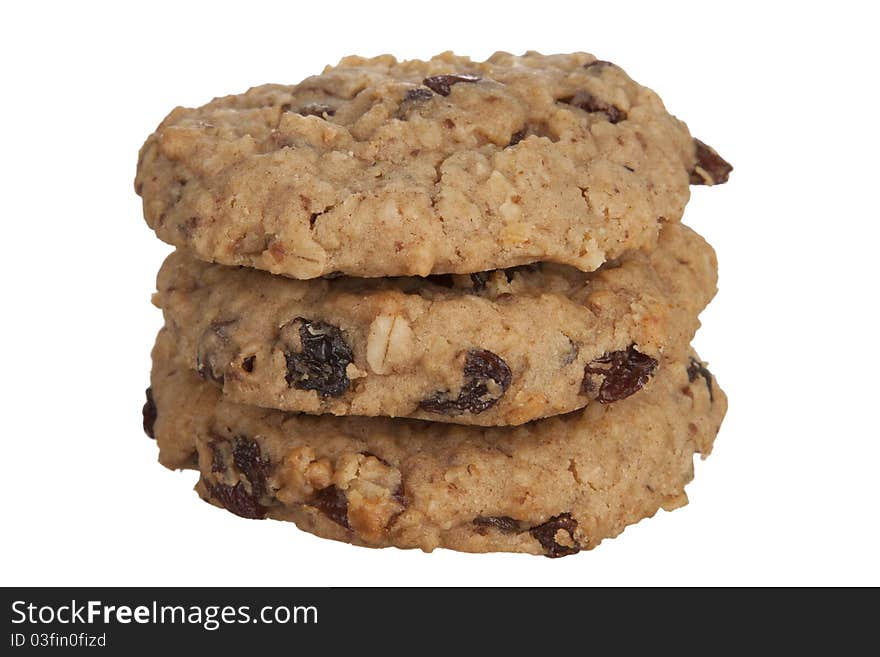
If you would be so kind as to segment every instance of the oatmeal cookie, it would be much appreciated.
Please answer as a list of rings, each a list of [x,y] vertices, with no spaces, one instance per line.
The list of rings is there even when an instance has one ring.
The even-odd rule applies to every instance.
[[[446,53],[425,61],[351,57],[296,85],[263,85],[240,95],[221,97],[197,109],[176,108],[147,140],[140,153],[135,184],[147,222],[165,242],[187,248],[204,260],[230,265],[243,265],[304,280],[334,273],[365,277],[468,273],[546,261],[590,271],[632,249],[655,243],[660,225],[679,221],[689,196],[689,184],[724,183],[731,168],[711,149],[692,139],[684,123],[668,114],[657,94],[633,81],[617,66],[584,53],[546,56],[531,52],[520,57],[498,52],[483,63]]]
[[[726,409],[726,397],[700,359],[691,352],[658,373],[643,392],[611,405],[591,404],[587,409],[513,428],[479,428],[402,419],[307,416],[226,402],[219,389],[175,362],[173,342],[164,330],[156,343],[150,393],[144,411],[145,426],[158,442],[161,463],[170,468],[197,468],[202,475],[196,489],[204,499],[245,518],[272,518],[292,521],[304,530],[324,537],[371,547],[419,548],[426,551],[439,547],[471,552],[508,551],[559,557],[590,549],[661,508],[672,510],[688,502],[683,488],[693,477],[693,454],[708,455]]]
[[[698,235],[680,223],[666,226],[655,249],[633,251],[589,274],[567,266],[542,264],[468,275],[433,276],[429,278],[293,280],[253,270],[204,263],[180,251],[171,255],[160,271],[155,303],[163,309],[169,333],[176,343],[181,363],[221,387],[231,401],[284,410],[321,414],[408,417],[485,426],[515,424],[580,408],[592,401],[611,404],[639,390],[664,363],[680,359],[699,324],[697,316],[715,293],[716,265],[713,249]]]

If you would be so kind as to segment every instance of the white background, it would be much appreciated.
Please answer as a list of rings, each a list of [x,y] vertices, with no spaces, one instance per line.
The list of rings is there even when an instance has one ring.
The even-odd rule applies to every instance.
[[[0,377],[3,539],[0,543],[0,582],[4,585],[309,585],[880,584],[877,312],[879,146],[877,132],[878,22],[866,3],[727,3],[509,2],[290,2],[271,4],[252,1],[238,3],[4,3],[2,21],[2,140],[0,144],[2,304]],[[295,82],[350,53],[425,57],[449,49],[481,59],[495,50],[588,51],[622,65],[635,79],[659,91],[668,108],[737,167],[728,186],[695,189],[684,219],[716,247],[721,265],[720,293],[706,314],[695,344],[730,396],[730,410],[710,460],[698,464],[689,507],[641,523],[591,552],[559,560],[520,556],[362,549],[318,539],[283,523],[246,521],[203,504],[192,491],[195,474],[169,472],[157,465],[155,444],[142,434],[140,412],[149,369],[149,350],[162,318],[150,302],[156,269],[169,251],[146,227],[132,186],[137,152],[145,137],[174,105],[193,105],[264,82]]]

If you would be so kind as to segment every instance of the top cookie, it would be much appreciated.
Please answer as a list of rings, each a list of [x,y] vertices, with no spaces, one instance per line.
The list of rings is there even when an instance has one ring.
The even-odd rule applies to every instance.
[[[688,183],[723,183],[730,168],[715,152],[692,139],[685,125],[669,114],[656,94],[632,81],[619,67],[584,53],[551,56],[496,54],[482,64],[446,52],[428,61],[350,57],[295,86],[265,85],[239,95],[219,98],[198,109],[175,108],[141,149],[136,180],[147,222],[163,241],[192,250],[199,258],[231,265],[243,265],[302,279],[337,273],[364,277],[469,273],[547,260],[590,271],[628,250],[654,243],[661,223],[679,221],[689,194]]]

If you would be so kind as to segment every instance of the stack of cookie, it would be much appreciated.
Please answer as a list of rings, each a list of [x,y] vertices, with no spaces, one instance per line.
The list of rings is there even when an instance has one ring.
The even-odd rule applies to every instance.
[[[193,109],[176,108],[148,139],[140,154],[136,182],[147,222],[161,239],[177,247],[161,268],[155,300],[166,320],[156,343],[144,422],[166,467],[199,469],[198,494],[242,517],[288,519],[308,532],[361,545],[522,552],[557,557],[588,549],[644,517],[683,505],[695,453],[708,454],[726,408],[726,398],[689,344],[716,286],[716,261],[710,245],[680,222],[691,184],[724,183],[731,167],[666,111],[659,98],[612,64],[582,53],[556,56],[497,54],[481,64],[447,53],[426,61],[350,58],[295,86],[267,85]]]

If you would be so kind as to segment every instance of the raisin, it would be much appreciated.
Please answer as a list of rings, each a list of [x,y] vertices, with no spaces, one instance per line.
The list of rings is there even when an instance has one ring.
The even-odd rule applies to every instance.
[[[697,185],[715,185],[727,182],[733,167],[720,156],[716,151],[698,139],[694,139],[697,161],[695,167],[690,173],[690,184]]]
[[[641,389],[652,375],[658,364],[656,360],[636,350],[633,344],[625,350],[609,352],[585,365],[581,391],[586,394],[591,394],[595,389],[594,375],[603,379],[595,399],[601,403],[611,403],[626,398]]]
[[[308,504],[315,507],[333,521],[347,529],[351,528],[350,527],[347,514],[348,508],[347,499],[343,491],[334,485],[316,491],[312,499]]]
[[[315,102],[307,103],[296,110],[296,113],[305,116],[315,116],[322,118],[325,116],[332,116],[336,113],[336,109],[328,105]],[[282,111],[291,111],[291,106],[289,105],[282,106]]]
[[[509,142],[507,146],[510,147],[515,145],[519,143],[527,134],[527,128],[523,126],[523,128],[516,132],[512,134]]]
[[[265,519],[267,509],[261,504],[255,495],[248,493],[241,481],[234,486],[223,484],[211,484],[206,482],[206,488],[212,498],[213,498],[229,511],[241,517],[252,519]]]
[[[468,412],[478,414],[490,408],[504,395],[512,380],[512,373],[505,361],[497,355],[487,350],[472,350],[467,353],[464,369],[464,383],[457,398],[451,399],[447,392],[439,392],[432,397],[421,401],[418,406],[424,411],[448,415],[457,415]]]
[[[229,327],[235,324],[235,320],[227,320],[223,321],[213,320],[203,332],[199,340],[197,354],[197,372],[204,379],[208,379],[222,385],[224,381],[224,373],[227,366],[234,357],[238,348],[230,338]]]
[[[627,115],[625,111],[613,105],[595,97],[593,94],[585,91],[580,91],[573,96],[560,99],[560,101],[591,113],[597,112],[604,113],[611,124],[615,124],[626,119]]]
[[[221,435],[212,433],[212,439],[208,444],[212,453],[212,463],[211,470],[215,473],[225,472],[228,467],[227,459],[231,456],[231,460],[239,474],[244,476],[250,488],[251,494],[258,499],[267,493],[267,481],[271,464],[269,459],[263,456],[258,443],[252,439],[242,436],[236,436],[231,441]]]
[[[260,448],[256,441],[242,436],[236,436],[233,441],[232,457],[236,467],[247,479],[251,486],[252,494],[258,498],[263,496],[267,489],[267,480],[270,464],[270,460],[262,456]]]
[[[452,86],[458,83],[475,83],[481,80],[479,76],[468,74],[444,74],[428,77],[423,80],[423,84],[430,89],[440,95],[445,96],[449,96]]]
[[[472,521],[475,526],[486,528],[494,528],[503,533],[515,533],[521,531],[520,523],[516,520],[508,516],[481,516],[476,518]]]
[[[150,387],[145,390],[146,401],[142,409],[143,423],[143,429],[147,436],[154,439],[155,438],[154,427],[158,414],[153,395],[152,388]]]
[[[687,373],[689,382],[693,383],[698,376],[702,376],[706,384],[709,393],[710,401],[714,401],[714,396],[712,379],[713,379],[711,372],[706,368],[705,364],[690,356],[690,362],[687,368]]]
[[[243,360],[241,365],[243,370],[248,373],[252,373],[254,369],[255,359],[256,361],[256,356],[252,355],[247,357]]]
[[[291,324],[299,323],[299,335],[301,342],[301,352],[285,351],[287,372],[285,379],[289,387],[306,390],[314,390],[324,397],[339,397],[348,390],[350,383],[346,370],[353,361],[353,355],[339,328],[324,322],[300,318],[295,319]]]
[[[554,558],[576,554],[581,550],[574,537],[574,533],[578,526],[578,522],[567,513],[563,513],[529,530],[530,534],[544,547],[546,557]],[[556,537],[559,531],[563,531],[569,534],[574,545],[570,546],[563,545],[557,542]]]
[[[431,90],[423,87],[418,87],[409,90],[404,97],[403,102],[415,102],[428,100],[432,98],[434,94]]]

